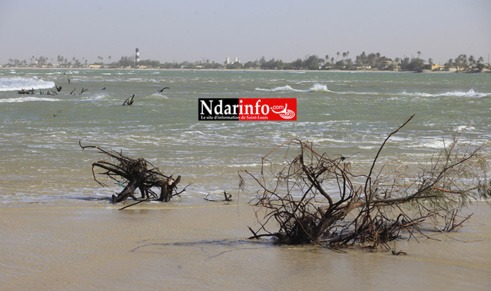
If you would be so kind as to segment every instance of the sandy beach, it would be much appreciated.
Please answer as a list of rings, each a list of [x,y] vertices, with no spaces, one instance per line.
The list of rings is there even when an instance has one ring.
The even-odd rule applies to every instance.
[[[3,207],[0,212],[0,259],[0,288],[4,290],[93,290],[97,289],[112,290],[232,290],[354,290],[362,288],[366,290],[487,290],[491,287],[491,225],[491,213],[489,205],[477,203],[469,208],[476,213],[459,232],[449,234],[431,233],[432,240],[397,241],[396,248],[409,253],[405,256],[394,256],[387,252],[372,253],[356,250],[341,253],[312,246],[287,247],[274,245],[267,241],[250,241],[247,226],[255,226],[254,210],[249,206],[240,204],[221,205],[216,202],[193,206],[184,206],[172,202],[168,204],[148,204],[120,211],[117,206],[104,203],[89,206],[71,205],[64,206],[39,204]]]

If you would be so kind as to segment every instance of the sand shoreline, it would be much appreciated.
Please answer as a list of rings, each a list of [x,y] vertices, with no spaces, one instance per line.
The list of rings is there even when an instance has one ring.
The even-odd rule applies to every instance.
[[[297,247],[279,247],[267,241],[247,241],[250,234],[246,226],[256,227],[253,208],[244,204],[229,204],[211,203],[199,205],[159,204],[143,204],[121,211],[117,210],[121,205],[88,202],[76,205],[62,204],[1,206],[0,217],[1,228],[0,239],[0,286],[4,289],[69,289],[80,290],[105,289],[109,290],[148,289],[214,289],[268,290],[279,289],[363,289],[382,290],[396,289],[417,290],[421,289],[486,290],[491,287],[491,247],[491,227],[487,222],[491,220],[491,208],[483,202],[471,206],[476,213],[462,230],[451,235],[431,234],[433,238],[440,240],[398,241],[396,247],[407,252],[408,256],[393,256],[388,253],[369,253],[353,250],[343,254],[311,246]]]

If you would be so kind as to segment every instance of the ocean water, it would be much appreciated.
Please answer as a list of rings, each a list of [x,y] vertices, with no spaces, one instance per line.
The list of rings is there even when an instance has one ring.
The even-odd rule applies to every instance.
[[[224,190],[234,193],[238,188],[238,170],[258,171],[262,157],[277,146],[292,138],[311,141],[317,150],[333,156],[347,156],[356,168],[366,169],[386,136],[414,113],[414,119],[389,142],[383,152],[383,159],[396,163],[425,164],[457,133],[461,142],[477,145],[491,145],[491,74],[429,74],[368,72],[212,71],[112,70],[14,70],[2,69],[0,75],[0,204],[59,202],[106,203],[112,194],[121,191],[121,186],[106,180],[108,187],[102,187],[92,179],[91,163],[106,157],[93,150],[81,150],[77,142],[121,151],[132,157],[144,157],[168,175],[182,175],[181,186],[189,185],[179,202],[197,204],[209,193],[219,195]],[[244,122],[230,121],[210,122],[198,120],[198,98],[235,98],[240,97],[297,97],[297,122]],[[55,84],[63,87],[57,95],[42,95],[39,91],[55,90]],[[37,93],[32,95],[19,95],[16,90],[33,88]],[[135,93],[133,106],[122,106],[123,102]],[[246,201],[256,193],[243,194]],[[171,89],[159,92],[165,85]],[[489,147],[484,153],[490,157]],[[82,88],[89,89],[80,95]]]

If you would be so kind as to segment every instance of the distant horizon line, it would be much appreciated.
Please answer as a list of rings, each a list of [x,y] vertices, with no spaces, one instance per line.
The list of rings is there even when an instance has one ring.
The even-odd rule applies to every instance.
[[[72,56],[71,58],[67,58],[60,54],[55,57],[48,57],[41,55],[37,56],[33,55],[28,58],[17,58],[9,57],[7,62],[0,63],[1,66],[9,65],[13,61],[25,62],[30,65],[35,64],[34,59],[38,62],[41,57],[53,64],[66,64],[72,61],[76,62],[76,61],[80,62],[81,60],[85,63],[96,64],[101,63],[107,65],[115,63],[124,58],[129,58],[136,59],[136,53],[132,55],[123,55],[115,59],[110,55],[106,57],[99,56],[90,58]],[[294,62],[298,60],[306,60],[308,57],[315,56],[322,60],[326,61],[325,56],[331,56],[328,54],[321,56],[318,54],[306,54],[304,58],[298,57],[294,58],[290,61],[283,61],[283,59],[274,57],[267,59],[264,55],[259,58],[252,60],[243,61],[237,56],[232,57],[228,56],[224,56],[224,61],[218,61],[203,57],[199,60],[191,60],[189,59],[181,61],[172,60],[172,61],[147,58],[141,58],[141,55],[138,56],[139,61],[157,61],[162,64],[175,64],[188,62],[191,63],[207,63],[232,64],[237,61],[229,61],[229,59],[238,59],[239,63],[256,62],[262,59],[281,61],[288,63]],[[378,52],[368,52],[363,51],[355,56],[359,56],[365,53],[366,55],[375,54],[380,54],[380,56],[391,60],[402,59],[414,59],[431,60],[435,58],[431,57],[422,58],[423,53],[419,51],[417,53],[416,51],[417,57],[413,55],[409,56],[388,57]],[[342,52],[340,51],[332,55],[331,60],[336,55],[335,61],[351,59],[349,51]],[[459,53],[456,56],[445,61],[446,62],[461,55],[471,56],[477,59],[485,59],[485,56],[479,55],[476,58],[473,54]],[[491,53],[488,53],[485,63],[489,65],[490,63]],[[59,57],[63,57],[63,62],[60,62]],[[343,56],[346,52],[348,55]]]

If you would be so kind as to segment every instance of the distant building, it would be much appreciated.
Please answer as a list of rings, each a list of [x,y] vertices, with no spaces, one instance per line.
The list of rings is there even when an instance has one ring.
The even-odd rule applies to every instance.
[[[102,65],[98,64],[91,64],[87,67],[90,69],[98,69],[102,68]]]
[[[241,63],[241,61],[237,56],[235,57],[233,63],[230,58],[231,57],[226,57],[225,64],[226,65],[237,63]]]
[[[431,67],[431,71],[441,71],[445,70],[445,67],[443,65],[437,64],[432,64]]]
[[[400,71],[400,64],[398,62],[388,59],[390,60],[386,60],[383,62],[383,66],[382,70],[395,71]]]

